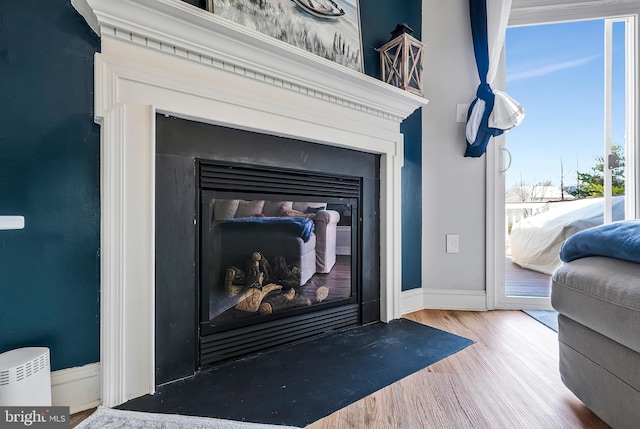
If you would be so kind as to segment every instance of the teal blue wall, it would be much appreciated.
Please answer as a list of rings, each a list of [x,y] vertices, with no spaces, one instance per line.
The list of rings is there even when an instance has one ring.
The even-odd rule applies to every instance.
[[[0,1],[0,215],[25,215],[25,230],[0,231],[0,352],[23,346],[50,346],[53,370],[99,361],[99,128],[93,121],[93,58],[100,41],[66,0]]]
[[[26,229],[15,231],[0,231],[0,353],[17,347],[32,346],[50,346],[53,371],[99,361],[99,260],[100,256],[99,145],[99,127],[93,123],[93,57],[101,42],[67,0],[0,1],[0,215],[25,215]],[[420,142],[421,126],[420,116],[417,112],[403,123],[402,129],[405,134],[405,163],[403,177],[403,290],[420,286],[420,213],[421,207]],[[419,35],[421,24],[421,3],[417,0],[394,2],[383,0],[360,0],[365,66],[366,73],[379,78],[378,55],[373,49],[388,40],[390,31],[400,22],[407,22]],[[202,4],[203,0],[187,0],[193,4]]]
[[[421,287],[422,231],[421,217],[422,213],[422,133],[421,108],[405,120],[401,127],[405,142],[404,167],[402,173],[402,291]],[[360,0],[361,27],[365,73],[376,78],[381,77],[379,54],[374,50],[390,40],[390,33],[398,23],[405,23],[414,30],[413,36],[421,40],[422,13],[422,4],[420,0],[389,1],[385,0]]]

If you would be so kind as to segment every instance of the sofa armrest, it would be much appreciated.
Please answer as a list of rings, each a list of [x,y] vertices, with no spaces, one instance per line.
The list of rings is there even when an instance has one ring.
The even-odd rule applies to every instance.
[[[337,224],[340,219],[340,215],[337,211],[331,210],[321,210],[316,213],[314,220],[315,224],[316,246],[316,270],[320,273],[326,273],[330,272],[336,261],[336,238]]]
[[[340,215],[337,211],[331,210],[321,210],[316,213],[314,220],[317,229],[320,223],[325,225],[330,224],[337,224],[340,219]]]

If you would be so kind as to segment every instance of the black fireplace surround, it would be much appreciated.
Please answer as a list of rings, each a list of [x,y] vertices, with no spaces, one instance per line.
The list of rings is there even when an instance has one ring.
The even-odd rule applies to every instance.
[[[191,121],[159,114],[156,118],[156,292],[156,348],[156,386],[193,375],[199,368],[285,343],[313,337],[328,331],[354,325],[371,323],[380,319],[380,286],[379,155]],[[264,252],[263,258],[273,264],[278,252],[283,255],[281,265],[298,271],[299,265],[295,255],[280,250],[288,245],[276,243],[270,234],[264,235],[264,227],[239,221],[212,221],[214,202],[235,199],[246,201],[263,200],[270,201],[321,202],[342,215],[341,225],[349,225],[351,250],[349,256],[340,256],[340,270],[347,273],[343,292],[330,291],[328,299],[313,299],[316,291],[324,286],[324,278],[333,274],[315,275],[300,285],[269,294],[265,302],[288,304],[268,312],[243,312],[232,307],[238,302],[231,300],[227,311],[218,311],[219,299],[229,300],[227,267],[244,267],[256,251]],[[297,305],[290,305],[282,296],[296,296]]]

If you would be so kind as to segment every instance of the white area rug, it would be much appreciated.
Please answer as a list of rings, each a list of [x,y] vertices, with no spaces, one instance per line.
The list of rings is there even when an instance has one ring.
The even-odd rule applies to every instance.
[[[180,429],[184,428],[195,429],[294,429],[294,426],[284,426],[242,422],[211,418],[186,416],[171,414],[163,414],[149,413],[112,409],[100,406],[92,415],[78,425],[77,429]]]

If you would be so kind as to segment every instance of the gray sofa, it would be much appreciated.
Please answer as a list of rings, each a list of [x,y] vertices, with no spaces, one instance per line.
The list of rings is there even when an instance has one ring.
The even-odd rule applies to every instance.
[[[554,273],[552,280],[551,303],[558,313],[560,356],[560,372],[563,383],[590,409],[613,428],[640,428],[640,264],[604,257],[585,257],[565,264]]]

